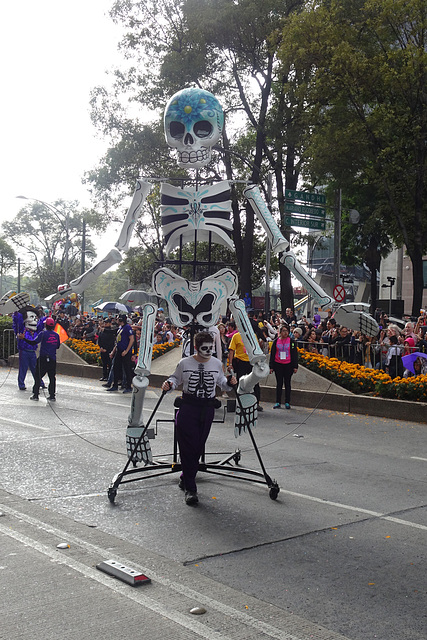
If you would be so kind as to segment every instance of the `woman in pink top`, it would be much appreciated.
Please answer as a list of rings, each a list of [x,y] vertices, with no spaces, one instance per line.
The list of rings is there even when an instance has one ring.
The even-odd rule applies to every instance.
[[[273,341],[270,354],[270,374],[274,371],[276,379],[276,403],[272,409],[279,409],[281,406],[281,401],[283,382],[285,385],[285,408],[290,410],[291,380],[292,375],[297,372],[298,366],[298,354],[296,344],[293,338],[290,338],[288,325],[282,325],[278,337]]]

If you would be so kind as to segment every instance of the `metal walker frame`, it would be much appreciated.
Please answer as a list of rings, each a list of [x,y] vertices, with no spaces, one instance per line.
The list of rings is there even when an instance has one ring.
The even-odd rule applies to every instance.
[[[176,473],[182,470],[178,452],[175,420],[161,420],[162,423],[172,422],[174,425],[173,452],[158,456],[159,458],[172,457],[171,462],[155,461],[138,469],[134,456],[145,434],[149,431],[149,427],[166,393],[163,391],[147,423],[133,449],[129,458],[122,471],[114,476],[107,493],[109,501],[114,504],[119,486],[140,480]],[[241,458],[241,449],[236,449],[234,453],[228,455],[223,459],[207,462],[206,456],[219,454],[203,452],[199,462],[198,471],[267,485],[269,492],[269,497],[273,500],[277,499],[280,489],[278,483],[269,476],[266,470],[250,426],[241,404],[240,397],[236,391],[236,398],[242,411],[245,424],[245,428],[248,432],[262,471],[258,471],[238,466]],[[226,407],[224,407],[224,415],[222,420],[213,420],[214,423],[225,422]],[[232,460],[235,466],[231,465]],[[133,468],[129,468],[132,463]]]
[[[158,456],[159,458],[172,457],[171,462],[154,461],[138,469],[135,454],[145,434],[149,435],[149,427],[166,392],[163,391],[147,423],[133,449],[122,471],[114,476],[107,493],[109,502],[114,503],[119,485],[141,480],[176,473],[182,470],[178,452],[175,420],[163,421],[160,422],[174,422],[174,430],[173,453]],[[210,462],[206,462],[206,455],[219,455],[219,454],[203,452],[199,462],[199,471],[267,485],[269,492],[269,496],[272,500],[276,499],[280,490],[278,483],[269,476],[266,470],[248,420],[236,389],[234,389],[237,401],[241,410],[244,422],[244,428],[248,432],[262,471],[257,471],[238,466],[241,458],[241,453],[240,449],[222,459]],[[181,240],[178,260],[164,260],[162,264],[175,265],[181,275],[183,265],[192,266],[193,278],[196,279],[197,267],[204,267],[210,275],[214,269],[225,266],[224,263],[218,263],[211,260],[212,250],[212,234],[210,231],[208,245],[208,261],[197,260],[197,235],[195,235],[193,260],[184,260],[182,256],[182,236]],[[193,323],[190,328],[191,352],[193,348],[193,339],[196,328]],[[197,189],[199,185],[199,178],[197,170],[195,184]],[[222,421],[214,420],[214,422],[224,422],[225,418],[225,411]],[[231,465],[232,460],[235,466]],[[239,475],[235,475],[237,470]]]

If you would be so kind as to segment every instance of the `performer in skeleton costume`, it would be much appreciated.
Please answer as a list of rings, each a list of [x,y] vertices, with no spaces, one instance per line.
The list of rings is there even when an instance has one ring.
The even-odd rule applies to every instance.
[[[197,488],[195,480],[198,469],[198,463],[204,449],[211,427],[214,416],[215,404],[215,391],[217,384],[223,391],[230,391],[233,386],[237,384],[236,378],[232,376],[227,379],[223,373],[222,364],[220,360],[212,356],[214,346],[212,336],[206,332],[201,332],[196,335],[194,340],[196,353],[192,356],[184,358],[180,361],[175,371],[161,386],[164,391],[175,389],[182,384],[183,390],[176,418],[176,430],[182,468],[182,473],[179,484],[180,488],[185,489],[185,503],[192,506],[198,502]]]
[[[34,379],[36,375],[37,349],[37,345],[29,344],[23,339],[17,339],[17,345],[19,357],[18,386],[20,390],[26,390],[25,381],[28,369],[30,369]],[[38,330],[38,318],[34,307],[30,306],[26,306],[13,314],[13,327],[15,335],[22,334],[27,338],[32,340],[37,336]]]

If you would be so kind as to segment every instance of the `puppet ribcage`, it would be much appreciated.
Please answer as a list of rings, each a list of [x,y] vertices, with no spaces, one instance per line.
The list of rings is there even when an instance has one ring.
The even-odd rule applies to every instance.
[[[166,183],[161,184],[162,229],[166,245],[165,251],[167,255],[178,246],[181,236],[184,243],[194,241],[207,241],[211,232],[214,243],[225,245],[233,251],[234,246],[230,236],[232,229],[230,218],[231,205],[229,183],[224,181],[211,186],[207,185],[196,191],[174,187]]]

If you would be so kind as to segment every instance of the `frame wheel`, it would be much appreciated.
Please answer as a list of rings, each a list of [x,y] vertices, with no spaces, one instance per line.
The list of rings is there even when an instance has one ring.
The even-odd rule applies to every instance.
[[[280,489],[277,485],[273,485],[275,486],[270,487],[269,493],[269,497],[273,500],[276,500],[279,493]]]
[[[233,456],[233,460],[236,465],[238,465],[241,459],[241,453],[238,449]]]

